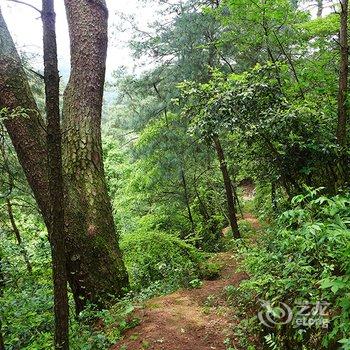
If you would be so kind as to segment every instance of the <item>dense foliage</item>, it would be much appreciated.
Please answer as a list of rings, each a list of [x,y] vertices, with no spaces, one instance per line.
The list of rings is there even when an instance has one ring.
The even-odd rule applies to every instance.
[[[256,301],[271,301],[271,307],[277,310],[280,302],[287,304],[292,310],[295,316],[299,313],[302,305],[312,307],[319,302],[328,303],[327,311],[324,315],[314,314],[322,322],[316,323],[305,323],[301,328],[292,323],[285,324],[276,313],[277,323],[272,329],[265,325],[263,332],[266,338],[275,343],[276,349],[285,349],[292,343],[294,347],[306,349],[322,348],[326,349],[334,347],[338,341],[343,344],[342,349],[348,349],[350,329],[349,316],[349,263],[348,258],[350,243],[349,227],[350,201],[348,193],[331,197],[322,196],[321,190],[309,190],[304,194],[294,197],[292,201],[292,208],[281,214],[275,226],[271,229],[256,243],[256,247],[243,253],[251,278],[240,285],[237,292],[246,303],[247,311]],[[313,317],[309,310],[305,314],[307,320]],[[258,321],[255,314],[252,319]]]
[[[125,67],[117,67],[107,87],[108,99],[104,108],[102,137],[105,175],[130,283],[130,291],[109,310],[96,310],[93,304],[74,318],[74,302],[70,299],[72,349],[106,349],[117,341],[125,330],[136,325],[138,321],[130,317],[134,303],[184,287],[200,287],[202,278],[216,276],[217,268],[206,261],[214,253],[230,249],[240,256],[250,277],[237,288],[226,287],[233,308],[239,308],[241,319],[238,328],[241,349],[339,349],[350,349],[350,199],[348,191],[349,149],[340,144],[337,138],[338,105],[337,100],[340,56],[337,35],[339,30],[338,5],[315,18],[314,2],[281,0],[165,1],[144,1],[157,9],[157,20],[144,31],[132,22],[133,38],[129,44],[135,59],[152,62],[137,74],[130,74]],[[0,297],[1,329],[7,349],[49,349],[52,343],[53,309],[49,243],[41,216],[5,130],[1,129],[0,134]],[[270,328],[258,321],[259,300],[288,304],[296,313],[298,303],[307,301],[312,304],[322,301],[328,303],[329,328],[278,323]],[[232,189],[235,204],[234,215],[241,219],[241,211],[254,212],[264,224],[256,238],[250,237],[254,232],[240,221],[241,240],[233,240],[229,227],[231,210],[227,192],[227,182]],[[42,107],[43,93],[42,82],[30,75],[38,103]],[[245,198],[244,189],[246,184],[254,189],[254,206]],[[218,141],[224,158],[217,157]],[[278,318],[278,312],[271,307],[271,314]],[[259,343],[250,341],[257,336]],[[8,112],[3,109],[0,118]]]

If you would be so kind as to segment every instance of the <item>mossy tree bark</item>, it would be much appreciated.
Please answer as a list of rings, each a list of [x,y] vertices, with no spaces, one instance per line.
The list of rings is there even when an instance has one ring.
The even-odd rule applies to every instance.
[[[86,0],[65,0],[71,43],[71,75],[64,96],[63,118],[64,140],[63,154],[65,183],[70,185],[66,187],[66,228],[67,240],[69,280],[75,296],[75,300],[78,313],[88,300],[96,304],[103,303],[112,296],[120,296],[128,283],[128,279],[126,271],[118,245],[118,238],[114,223],[110,201],[107,191],[102,156],[101,131],[101,118],[108,36],[108,13],[105,1],[99,0],[90,1]]]
[[[19,56],[0,10],[0,109],[7,108],[8,110],[3,121],[15,148],[17,155],[26,175],[28,182],[31,187],[46,224],[49,222],[49,195],[47,165],[47,150],[45,140],[44,123],[41,117],[31,90]]]

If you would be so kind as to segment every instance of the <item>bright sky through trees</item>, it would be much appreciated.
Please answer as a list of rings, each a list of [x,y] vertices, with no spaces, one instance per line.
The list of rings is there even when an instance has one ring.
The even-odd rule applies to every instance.
[[[22,4],[12,3],[9,1],[4,1],[2,8],[5,16],[8,20],[8,26],[20,51],[26,53],[33,59],[32,64],[41,69],[42,65],[42,24],[38,13],[34,10]],[[152,19],[153,12],[151,8],[144,9],[137,0],[119,1],[107,0],[107,4],[109,9],[109,14],[110,38],[117,28],[120,23],[120,18],[117,14],[122,13],[129,16],[133,15],[137,22],[143,27]],[[127,47],[127,42],[130,38],[130,31],[119,32],[117,36],[113,35],[110,41],[107,63],[107,78],[119,66],[125,66],[131,71],[134,67],[134,63],[131,57],[130,51]],[[63,1],[56,1],[58,51],[59,57],[60,72],[64,77],[68,77],[69,69],[69,39],[66,18]],[[40,9],[41,5],[41,0],[30,0],[29,3]]]

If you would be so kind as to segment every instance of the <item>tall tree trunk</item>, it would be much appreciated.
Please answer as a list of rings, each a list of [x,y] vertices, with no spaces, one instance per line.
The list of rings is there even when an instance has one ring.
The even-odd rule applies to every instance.
[[[340,169],[338,177],[339,179],[339,185],[342,186],[348,181],[348,169],[347,144],[347,121],[348,117],[347,98],[348,93],[349,57],[348,28],[348,0],[340,0],[341,11],[340,16],[340,29],[339,33],[340,55],[339,83],[338,100],[338,113],[337,136],[338,143],[341,148],[341,156],[339,164]]]
[[[64,213],[64,197],[63,193],[64,189],[62,167],[61,135],[59,97],[59,77],[57,55],[56,30],[56,24],[53,0],[42,0],[42,7],[43,36],[44,58],[44,71],[45,85],[47,128],[48,169],[51,217],[48,229],[49,233],[51,246],[54,298],[55,328],[54,345],[56,349],[69,350],[69,312],[66,263]]]
[[[341,147],[345,148],[347,143],[347,105],[346,107],[348,88],[348,72],[349,56],[348,33],[348,0],[340,0],[341,10],[340,18],[341,17],[339,37],[340,51],[340,63],[339,80],[338,103],[338,117],[337,134],[337,138],[338,142]]]
[[[49,193],[47,171],[47,155],[44,128],[43,130],[44,123],[41,117],[32,93],[24,70],[19,56],[5,22],[0,9],[0,90],[0,109],[6,108],[9,114],[4,123],[14,146],[18,157],[24,171],[29,184],[32,189],[37,202],[38,206],[41,211],[46,224],[49,222]]]
[[[118,236],[115,228],[110,201],[107,191],[102,157],[101,134],[101,118],[108,36],[107,31],[108,12],[104,0],[65,0],[71,43],[71,75],[64,96],[63,122],[64,128],[64,175],[67,186],[65,194],[66,208],[66,224],[69,278],[70,284],[73,291],[78,312],[82,310],[87,300],[102,306],[112,296],[121,296],[128,285],[128,278],[118,244]]]
[[[228,211],[228,215],[232,231],[235,238],[241,238],[238,225],[237,221],[235,203],[234,197],[233,195],[232,184],[227,167],[227,164],[225,158],[224,152],[221,145],[220,141],[217,135],[213,136],[213,140],[217,155],[218,159],[220,163],[220,167],[224,182],[227,202]]]
[[[9,198],[7,198],[6,201],[7,206],[7,210],[11,226],[21,253],[25,262],[28,273],[31,274],[32,272],[32,267],[26,250],[24,246],[23,245],[22,239],[18,228],[14,217],[12,208],[12,204]]]

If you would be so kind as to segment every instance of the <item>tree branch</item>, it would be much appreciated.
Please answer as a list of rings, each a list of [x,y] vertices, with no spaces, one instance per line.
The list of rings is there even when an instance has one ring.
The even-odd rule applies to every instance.
[[[39,13],[41,16],[42,12],[42,11],[36,7],[26,2],[19,0],[7,0],[7,1],[16,3],[24,5],[29,7],[33,9]]]

